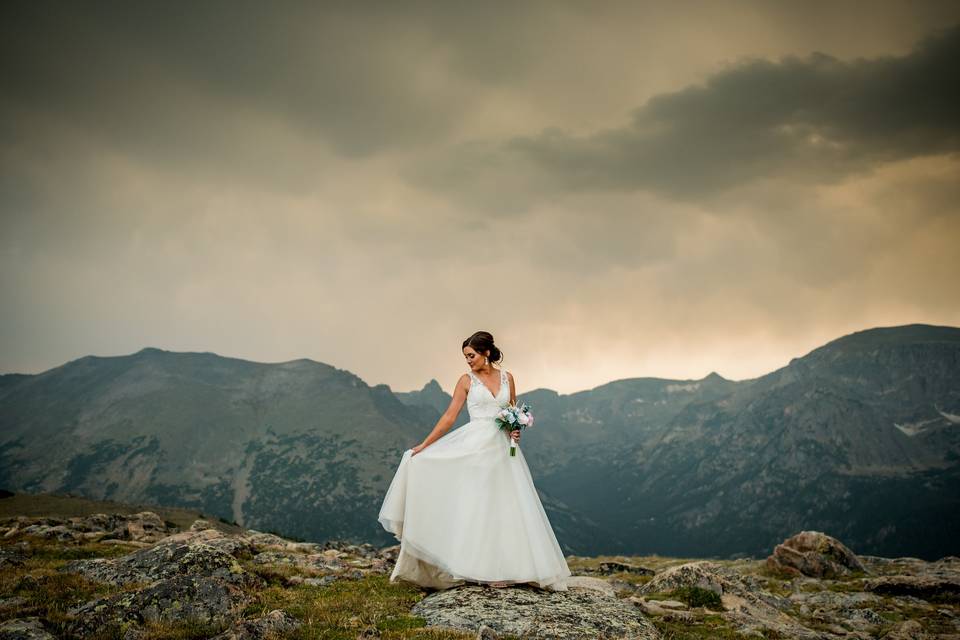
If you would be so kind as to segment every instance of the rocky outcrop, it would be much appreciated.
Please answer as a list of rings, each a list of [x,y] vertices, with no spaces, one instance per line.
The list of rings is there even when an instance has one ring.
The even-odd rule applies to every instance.
[[[785,612],[791,607],[789,601],[766,591],[754,576],[745,576],[711,561],[698,561],[667,568],[637,590],[640,596],[661,593],[668,593],[687,587],[695,587],[718,594],[722,605],[720,613],[739,633],[747,634],[778,633],[785,637],[796,638],[820,638],[818,634],[806,628]],[[634,597],[634,602],[650,613],[657,613],[650,610],[650,602],[642,598]],[[656,603],[652,605],[662,609],[665,605]]]
[[[411,612],[426,619],[429,625],[480,633],[487,638],[496,638],[503,634],[534,638],[612,638],[657,639],[662,636],[638,609],[608,593],[590,588],[574,587],[562,592],[550,592],[530,587],[495,588],[477,585],[469,585],[432,593],[415,604]]]
[[[119,540],[141,543],[153,543],[179,530],[175,526],[162,520],[156,513],[146,511],[134,514],[106,514],[100,513],[82,517],[60,518],[45,517],[41,518],[21,516],[0,524],[0,534],[7,539],[19,534],[67,542]]]
[[[69,610],[68,632],[76,637],[85,637],[99,630],[126,627],[125,636],[133,640],[143,634],[139,630],[147,623],[188,621],[228,626],[227,630],[215,637],[221,640],[254,640],[292,631],[303,624],[286,612],[278,609],[258,618],[243,620],[240,614],[256,592],[266,586],[263,578],[243,568],[240,561],[248,561],[267,570],[292,569],[298,573],[283,576],[286,585],[304,584],[322,586],[344,579],[358,579],[370,574],[383,574],[389,572],[389,552],[383,554],[369,544],[357,545],[340,541],[321,543],[294,542],[275,535],[253,531],[230,535],[211,527],[207,521],[198,520],[186,531],[171,533],[158,541],[119,557],[73,560],[61,565],[58,572],[80,575],[91,581],[123,587],[121,591],[77,605]],[[27,539],[32,535],[50,539],[35,521],[18,531]],[[0,557],[11,563],[21,561],[25,553],[9,546]],[[123,517],[94,520],[107,526],[126,521]],[[47,522],[43,526],[61,527],[69,531],[78,525],[79,521],[63,525]],[[138,531],[128,523],[111,531]],[[78,540],[71,535],[61,538],[66,545]],[[135,523],[150,522],[148,517],[132,519]]]
[[[864,590],[875,594],[897,596],[908,596],[926,600],[935,599],[960,601],[960,573],[951,575],[921,575],[917,576],[903,575],[885,576],[867,580],[863,584]]]
[[[772,570],[794,575],[803,575],[821,578],[835,578],[855,572],[868,572],[855,553],[838,540],[824,533],[816,531],[802,531],[777,545],[771,555],[767,559],[767,565]]]
[[[234,583],[245,574],[235,558],[243,552],[252,553],[253,547],[246,540],[226,536],[217,530],[208,529],[175,534],[154,545],[115,559],[88,559],[69,562],[60,570],[82,574],[93,580],[121,585],[138,582],[150,582],[166,579],[179,575],[212,576]]]
[[[13,619],[0,623],[0,640],[55,640],[55,636],[45,629],[38,617],[29,617],[20,619]]]
[[[248,601],[248,592],[262,585],[262,579],[245,571],[237,561],[237,556],[251,553],[254,547],[247,541],[226,535],[214,529],[202,529],[175,534],[148,548],[141,549],[119,558],[78,560],[66,563],[60,571],[81,574],[91,580],[118,585],[133,585],[137,588],[87,602],[67,612],[75,618],[69,626],[71,632],[82,637],[98,629],[160,621],[194,620],[211,623],[231,621],[237,617],[239,608]]]
[[[507,635],[551,639],[680,637],[689,626],[700,637],[758,636],[802,639],[947,638],[960,634],[960,605],[956,597],[960,580],[960,558],[951,555],[933,563],[913,558],[858,557],[864,574],[849,572],[830,578],[773,570],[767,560],[699,561],[672,565],[669,559],[651,557],[638,564],[624,560],[597,562],[575,557],[567,592],[544,591],[527,584],[499,589],[470,583],[443,591],[427,590],[408,612],[425,619],[431,631],[454,630],[493,640]],[[378,597],[397,557],[398,545],[382,548],[339,541],[321,543],[299,542],[254,530],[229,535],[202,521],[121,556],[64,561],[45,567],[40,559],[62,544],[68,555],[100,547],[47,536],[41,525],[72,530],[80,521],[62,524],[25,518],[17,521],[17,533],[0,543],[0,567],[10,591],[0,594],[0,638],[86,637],[115,630],[126,640],[151,638],[150,622],[210,624],[208,636],[217,640],[256,640],[314,633],[310,614],[274,609],[278,589],[316,587],[374,576],[374,581],[358,587],[371,597]],[[97,595],[64,606],[49,620],[44,603],[66,584]],[[357,614],[340,621],[349,637],[378,638],[382,629]],[[820,566],[839,557],[832,551],[807,563]],[[92,591],[87,581],[110,586]]]
[[[194,575],[178,575],[154,583],[138,590],[116,594],[89,602],[67,612],[75,618],[69,626],[70,632],[80,637],[86,637],[101,629],[120,626],[126,623],[142,624],[147,622],[192,620],[207,623],[223,622],[234,618],[239,614],[239,608],[249,600],[243,587],[212,576]]]

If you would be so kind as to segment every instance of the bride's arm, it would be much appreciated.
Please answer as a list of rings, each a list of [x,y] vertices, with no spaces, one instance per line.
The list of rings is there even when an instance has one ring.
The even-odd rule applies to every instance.
[[[414,453],[416,453],[428,446],[444,435],[453,425],[466,399],[470,384],[469,375],[463,374],[456,384],[453,392],[451,401],[448,407],[438,421],[431,432],[420,445],[413,447]]]

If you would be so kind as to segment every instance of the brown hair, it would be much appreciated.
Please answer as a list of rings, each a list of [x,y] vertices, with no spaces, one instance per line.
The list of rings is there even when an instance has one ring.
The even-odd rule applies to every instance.
[[[494,344],[494,339],[491,333],[484,331],[477,331],[463,342],[462,349],[469,346],[481,355],[488,350],[490,351],[489,359],[490,363],[500,363],[503,359],[503,355],[499,348]]]

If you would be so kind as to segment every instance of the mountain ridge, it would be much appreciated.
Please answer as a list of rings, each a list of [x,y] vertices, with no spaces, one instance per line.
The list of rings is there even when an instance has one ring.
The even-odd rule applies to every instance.
[[[778,369],[750,380],[730,381],[713,371],[701,379],[625,378],[567,395],[539,387],[518,397],[533,406],[538,424],[524,433],[523,446],[544,505],[566,551],[590,554],[655,550],[677,554],[750,555],[799,529],[837,527],[844,538],[880,555],[956,553],[947,537],[930,536],[926,547],[908,538],[924,528],[954,526],[960,449],[960,329],[916,324],[863,330],[835,339]],[[266,364],[205,352],[173,352],[148,346],[131,355],[81,357],[39,374],[0,376],[0,486],[23,491],[69,491],[96,498],[177,504],[253,526],[282,529],[300,537],[389,541],[376,522],[376,511],[403,450],[421,441],[451,401],[434,378],[417,391],[394,392],[385,384],[368,384],[350,371],[304,358]],[[877,514],[866,507],[882,491],[892,492],[898,513]],[[454,427],[468,421],[464,407]],[[879,539],[876,530],[894,531]]]

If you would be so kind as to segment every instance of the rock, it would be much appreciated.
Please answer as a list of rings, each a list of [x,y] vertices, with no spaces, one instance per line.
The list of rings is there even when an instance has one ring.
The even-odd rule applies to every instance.
[[[906,620],[897,624],[884,636],[884,640],[925,640],[928,636],[923,630],[922,626],[915,620]]]
[[[485,624],[481,624],[477,630],[475,640],[498,640],[500,636],[491,628]]]
[[[863,586],[864,591],[891,596],[908,596],[925,600],[930,600],[935,596],[960,601],[960,576],[934,575],[892,575],[865,580]]]
[[[801,574],[819,578],[835,578],[849,574],[854,571],[868,573],[867,569],[855,554],[837,539],[818,531],[803,531],[776,545],[772,554],[766,558],[767,567],[773,570],[795,575]]]
[[[148,511],[144,511],[126,517],[126,538],[130,540],[145,542],[154,542],[170,534],[163,520],[155,513]]]
[[[362,640],[372,638],[380,638],[381,636],[379,629],[373,625],[369,625],[364,627],[357,636],[357,640]]]
[[[242,588],[216,577],[191,575],[176,575],[170,578],[158,581],[137,591],[121,592],[83,604],[68,611],[75,618],[67,625],[71,634],[81,637],[86,637],[101,629],[117,628],[124,623],[142,624],[147,622],[196,620],[202,622],[221,622],[231,620],[235,611],[249,601],[249,597]]]
[[[339,560],[330,558],[321,554],[309,554],[289,553],[277,551],[264,551],[254,556],[253,561],[259,564],[286,565],[322,572],[331,572],[340,571],[348,567]]]
[[[615,590],[613,586],[606,580],[584,576],[570,576],[567,580],[568,589],[591,589],[609,597],[616,597]]]
[[[477,585],[466,585],[431,593],[414,605],[411,612],[426,619],[428,625],[451,628],[469,632],[479,632],[483,625],[490,630],[483,633],[511,634],[531,638],[623,638],[652,639],[661,637],[656,629],[636,607],[594,589],[584,588],[570,588],[566,591],[552,592],[524,586],[499,588]]]
[[[687,609],[689,608],[685,603],[674,600],[658,600],[657,603],[661,608],[672,609]]]
[[[146,584],[134,590],[117,593],[82,604],[69,611],[74,618],[69,625],[70,633],[83,637],[100,628],[115,628],[125,623],[137,625],[156,620],[185,620],[189,618],[207,622],[231,622],[237,610],[249,600],[248,591],[263,585],[262,579],[243,570],[234,554],[249,552],[249,542],[229,538],[217,529],[184,532],[172,535],[151,546],[117,558],[76,560],[67,563],[58,570],[79,573],[93,580],[119,585]]]
[[[205,519],[198,519],[193,522],[189,528],[190,531],[197,531],[209,529],[214,529],[215,527],[211,522]]]
[[[17,596],[0,598],[0,613],[5,613],[9,611],[17,609],[27,604],[27,600],[25,598]]]
[[[674,621],[687,623],[695,620],[694,614],[688,611],[678,610],[663,606],[661,606],[663,602],[671,602],[667,601],[649,600],[643,597],[629,596],[628,601],[632,602],[642,610],[647,615],[659,617],[667,621]]]
[[[134,514],[107,514],[101,513],[64,519],[60,518],[19,516],[14,527],[7,531],[5,538],[20,534],[68,542],[72,541],[97,540],[102,538],[140,542],[155,542],[175,531],[176,527],[169,526],[154,512],[145,511]]]
[[[294,631],[302,626],[301,622],[283,610],[273,610],[262,617],[250,620],[237,621],[232,628],[214,637],[210,640],[263,640]]]
[[[26,559],[26,555],[22,549],[14,546],[0,546],[0,569],[12,567],[22,566]]]
[[[73,541],[79,539],[79,534],[62,524],[52,525],[42,523],[38,523],[27,526],[20,530],[25,535],[61,541]]]
[[[641,575],[654,575],[654,571],[645,567],[613,561],[600,562],[596,571],[602,574],[607,575],[615,573],[623,572]]]
[[[344,578],[344,576],[331,574],[317,578],[294,575],[286,579],[287,585],[304,584],[311,586],[325,586]]]
[[[0,623],[0,640],[55,640],[55,636],[48,632],[37,617],[30,617],[19,619],[12,619]]]
[[[395,563],[398,557],[400,549],[400,544],[381,548],[380,553],[381,557],[385,558],[389,563]]]
[[[804,627],[786,613],[791,607],[790,601],[766,592],[752,576],[742,576],[734,571],[711,561],[698,561],[671,567],[657,574],[648,582],[638,589],[638,593],[643,595],[661,592],[669,592],[682,587],[698,587],[719,593],[723,609],[721,615],[734,626],[739,633],[754,634],[772,631],[788,638],[821,638],[819,634]],[[669,610],[657,605],[652,605],[664,612]],[[656,601],[646,600],[647,606]],[[675,616],[684,612],[672,611]]]
[[[103,539],[99,540],[100,543],[106,545],[111,545],[135,548],[145,548],[151,546],[151,543],[145,542],[108,538],[110,539]]]
[[[117,584],[125,584],[137,582],[151,582],[179,575],[197,575],[218,577],[229,582],[241,581],[247,575],[230,552],[217,547],[217,541],[208,536],[203,540],[201,536],[187,537],[177,534],[151,546],[117,558],[104,559],[100,558],[69,561],[59,571],[79,573],[93,580]],[[238,548],[230,540],[221,544],[226,549]],[[208,531],[223,536],[214,530]]]

